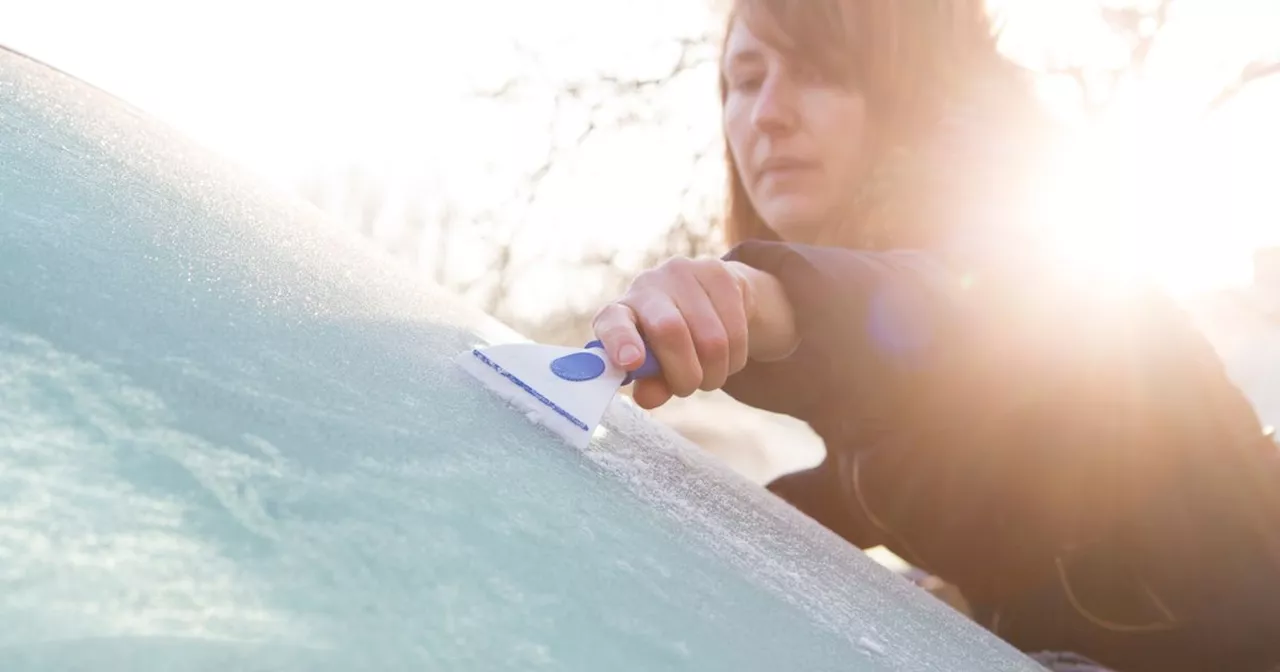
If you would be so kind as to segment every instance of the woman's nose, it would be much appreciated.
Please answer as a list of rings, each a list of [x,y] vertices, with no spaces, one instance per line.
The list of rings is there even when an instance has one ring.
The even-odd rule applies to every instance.
[[[765,133],[773,134],[790,132],[796,127],[797,121],[795,94],[791,86],[783,77],[771,76],[761,86],[753,113],[753,123],[758,130]]]

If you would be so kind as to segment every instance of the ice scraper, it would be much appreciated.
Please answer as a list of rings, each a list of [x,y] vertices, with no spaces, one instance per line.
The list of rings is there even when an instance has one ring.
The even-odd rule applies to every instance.
[[[586,448],[618,389],[636,380],[659,375],[661,370],[656,358],[647,347],[644,364],[634,372],[628,372],[610,361],[599,340],[578,348],[531,343],[502,344],[463,352],[456,358],[460,365],[487,387],[523,411],[528,419],[549,429],[580,450]]]

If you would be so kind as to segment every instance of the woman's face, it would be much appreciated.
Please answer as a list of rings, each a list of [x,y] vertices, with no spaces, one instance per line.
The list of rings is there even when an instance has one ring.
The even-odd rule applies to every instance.
[[[721,66],[727,87],[723,113],[726,138],[741,181],[753,206],[768,226],[786,241],[814,243],[821,239],[824,227],[840,227],[844,218],[852,215],[852,202],[867,162],[865,147],[867,111],[864,97],[851,85],[829,81],[806,64],[788,61],[785,54],[753,34],[745,21],[738,19],[731,25]]]

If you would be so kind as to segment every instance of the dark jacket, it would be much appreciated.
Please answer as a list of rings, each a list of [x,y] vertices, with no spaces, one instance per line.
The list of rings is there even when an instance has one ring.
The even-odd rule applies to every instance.
[[[776,480],[769,488],[845,539],[863,548],[880,544],[961,588],[983,624],[1023,650],[1072,650],[1126,672],[1149,670],[1262,670],[1280,663],[1280,477],[1276,451],[1246,398],[1229,379],[1215,352],[1173,300],[1142,290],[1120,296],[1098,292],[1051,265],[997,254],[943,255],[925,251],[868,252],[761,241],[739,244],[727,256],[780,277],[796,310],[801,346],[785,362],[753,363],[728,381],[726,392],[749,405],[806,420],[825,442],[828,455],[818,468]]]

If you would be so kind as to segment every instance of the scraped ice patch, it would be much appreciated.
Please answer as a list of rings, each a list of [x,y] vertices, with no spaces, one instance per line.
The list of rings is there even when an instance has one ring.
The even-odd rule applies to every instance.
[[[5,587],[0,606],[0,646],[77,637],[152,636],[246,641],[277,640],[307,641],[309,633],[288,615],[263,603],[263,588],[188,529],[190,511],[182,499],[140,490],[120,472],[129,469],[130,453],[151,452],[184,461],[196,477],[235,511],[241,523],[258,534],[270,534],[270,523],[248,497],[237,500],[231,482],[251,472],[274,473],[278,468],[267,446],[258,443],[263,460],[237,456],[171,429],[162,400],[95,365],[59,352],[48,341],[0,327],[0,488],[6,504],[0,508],[0,572]]]

